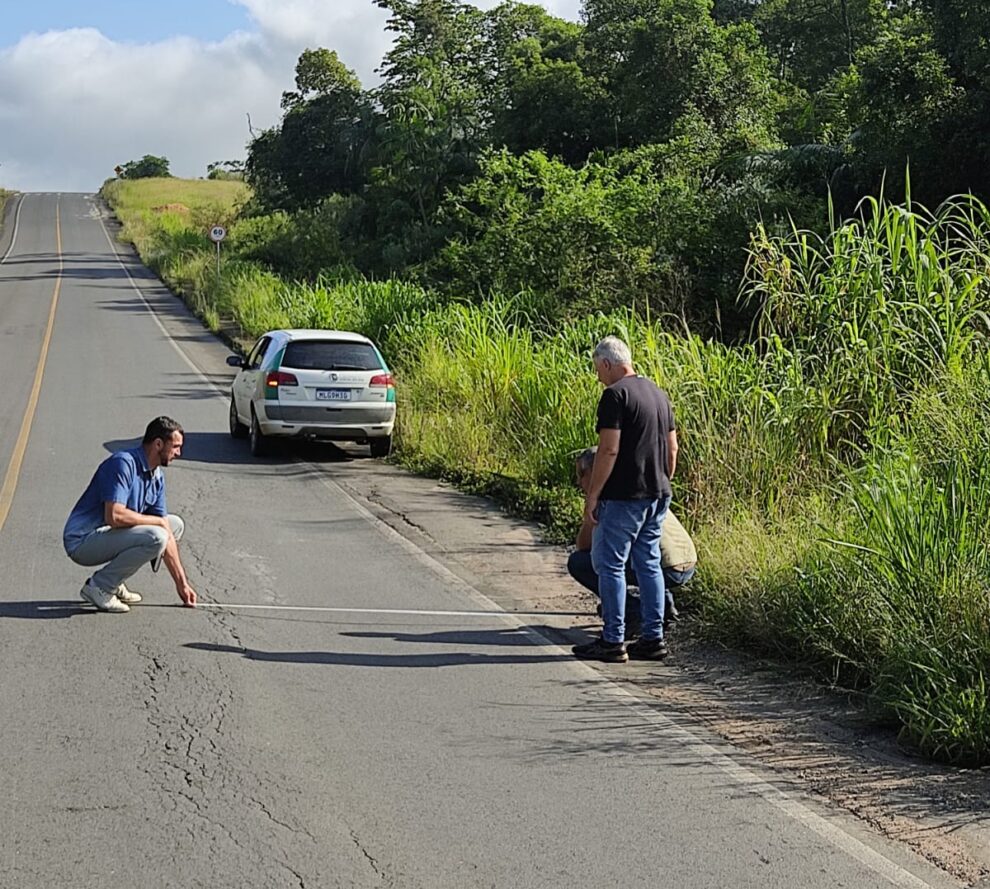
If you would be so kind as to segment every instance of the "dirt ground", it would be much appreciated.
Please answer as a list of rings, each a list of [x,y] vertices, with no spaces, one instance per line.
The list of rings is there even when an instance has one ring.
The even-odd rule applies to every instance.
[[[688,625],[672,633],[672,655],[665,676],[635,677],[634,682],[670,710],[702,721],[719,735],[769,765],[786,784],[821,797],[850,812],[886,836],[908,844],[926,858],[968,884],[990,885],[990,823],[986,807],[990,794],[990,770],[964,770],[934,765],[899,747],[895,729],[877,724],[859,701],[806,680],[796,679],[777,665],[766,664],[692,640]]]
[[[779,665],[761,662],[701,641],[686,619],[670,635],[671,657],[662,664],[610,665],[606,671],[660,702],[667,713],[698,722],[771,768],[779,785],[812,794],[850,812],[882,834],[902,842],[970,886],[990,887],[990,769],[962,770],[927,763],[898,746],[895,729],[877,724],[857,700],[795,676]],[[378,517],[433,556],[441,564],[506,609],[545,612],[548,619],[531,618],[540,631],[563,642],[583,639],[601,626],[594,615],[595,601],[566,576],[566,548],[543,545],[537,526],[507,516],[486,499],[465,495],[442,483],[412,475],[376,461],[354,460],[333,473],[336,481]]]

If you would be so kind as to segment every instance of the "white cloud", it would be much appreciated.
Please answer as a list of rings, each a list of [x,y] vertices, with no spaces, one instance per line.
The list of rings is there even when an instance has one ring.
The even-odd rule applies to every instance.
[[[265,33],[272,37],[298,45],[309,41],[334,48],[347,60],[352,49],[355,56],[364,59],[371,55],[375,66],[388,43],[383,27],[389,15],[368,0],[229,0],[246,8],[253,19]],[[580,0],[549,0],[542,4],[555,15],[577,18]],[[475,5],[487,9],[497,5],[503,0],[475,0]]]
[[[220,43],[206,44],[185,37],[147,45],[121,44],[109,40],[96,31],[83,29],[27,36],[0,57],[0,184],[27,190],[92,190],[111,174],[114,165],[148,153],[168,156],[177,175],[203,175],[208,161],[243,156],[248,134],[246,113],[251,112],[257,124],[270,123],[277,115],[280,89],[291,82],[292,58],[275,56],[260,37],[236,33]]]
[[[301,48],[323,46],[336,49],[346,64],[357,69],[363,80],[369,80],[388,44],[388,37],[384,29],[388,15],[369,0],[232,0],[245,8],[264,35],[273,43],[291,47],[297,56]]]
[[[249,136],[246,114],[257,129],[277,122],[281,91],[291,88],[295,61],[302,48],[320,46],[333,47],[368,85],[390,39],[384,30],[385,13],[367,0],[231,0],[245,7],[258,29],[250,33],[238,32],[212,44],[190,38],[173,38],[150,44],[118,43],[89,28],[26,35],[15,45],[0,51],[0,186],[25,190],[95,190],[116,164],[148,154],[166,155],[176,176],[200,176],[210,161],[243,157]],[[552,0],[545,5],[557,14],[575,17],[579,0]],[[478,5],[491,6],[498,0],[486,0]]]

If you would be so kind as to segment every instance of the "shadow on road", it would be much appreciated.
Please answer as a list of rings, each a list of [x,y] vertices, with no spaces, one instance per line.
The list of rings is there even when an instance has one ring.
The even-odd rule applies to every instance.
[[[549,626],[533,626],[535,627],[473,630],[461,630],[421,633],[350,631],[340,633],[340,635],[353,638],[386,639],[403,642],[462,645],[473,645],[534,646],[535,642],[529,632],[534,631],[548,637],[564,638],[561,632]]]
[[[9,260],[4,265],[3,281],[12,282],[29,282],[46,279],[105,281],[126,279],[126,272],[118,266],[104,264],[100,258],[78,254],[63,254],[60,268],[58,256],[47,254],[25,254]],[[43,269],[29,268],[32,266],[48,266]],[[85,257],[81,259],[70,259],[72,255]],[[35,256],[39,258],[23,258],[26,256]],[[11,274],[14,272],[22,272],[22,274]]]
[[[227,432],[193,432],[185,431],[181,456],[179,460],[182,464],[197,463],[222,464],[232,465],[243,464],[287,463],[291,461],[280,455],[262,459],[252,457],[246,442],[233,440]],[[105,441],[102,446],[110,453],[140,447],[141,438],[117,439]]]
[[[0,618],[27,619],[41,620],[64,619],[80,615],[98,613],[94,608],[88,607],[80,600],[43,600],[41,601],[0,602]]]
[[[250,453],[247,442],[235,440],[226,432],[200,432],[185,430],[184,443],[180,459],[181,463],[201,463],[231,465],[284,466],[297,464],[297,458],[316,464],[330,464],[351,462],[356,459],[373,459],[368,456],[352,453],[332,443],[322,442],[294,441],[278,442],[275,452],[270,456],[262,458],[253,457]],[[140,438],[114,439],[103,442],[104,449],[109,453],[138,447],[142,443]],[[309,474],[301,468],[295,474]]]
[[[273,662],[338,666],[409,668],[428,667],[433,668],[453,666],[545,663],[572,659],[563,654],[543,655],[505,655],[475,654],[468,652],[397,655],[365,653],[319,651],[280,652],[276,651],[265,651],[211,643],[188,643],[183,647],[206,652],[239,654],[250,660]]]

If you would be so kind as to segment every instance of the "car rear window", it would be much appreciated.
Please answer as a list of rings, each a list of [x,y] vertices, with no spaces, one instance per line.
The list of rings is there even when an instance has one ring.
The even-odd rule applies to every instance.
[[[370,344],[353,342],[312,340],[291,341],[287,346],[280,366],[303,370],[375,370],[383,368],[380,359],[375,349]]]

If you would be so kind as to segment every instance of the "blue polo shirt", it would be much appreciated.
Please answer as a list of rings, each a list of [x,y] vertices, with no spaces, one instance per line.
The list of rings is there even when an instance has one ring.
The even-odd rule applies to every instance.
[[[120,503],[138,513],[157,516],[167,516],[164,475],[159,467],[153,471],[149,468],[143,447],[114,453],[100,464],[87,488],[70,513],[63,532],[63,543],[69,553],[91,532],[106,525],[104,503],[109,502]]]

